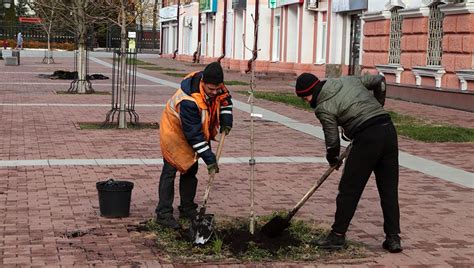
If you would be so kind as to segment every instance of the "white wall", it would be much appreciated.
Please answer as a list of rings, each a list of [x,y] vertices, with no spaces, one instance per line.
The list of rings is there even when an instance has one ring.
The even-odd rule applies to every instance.
[[[271,16],[271,9],[269,9],[267,3],[260,3],[259,12],[259,17],[258,42],[258,48],[260,49],[257,60],[261,60],[268,61],[271,59],[270,54],[271,41],[270,38],[272,29],[271,24],[272,19]],[[260,2],[265,2],[264,0]]]
[[[345,16],[342,15],[345,13],[332,13],[330,17],[331,24],[329,30],[330,30],[328,34],[330,39],[329,47],[330,47],[329,51],[329,55],[325,55],[329,59],[327,63],[334,64],[340,64],[344,63],[342,60],[344,52],[342,53],[344,47],[342,42],[346,42],[347,38],[351,38],[346,36]]]
[[[288,24],[286,40],[287,44],[287,49],[286,62],[297,62],[298,48],[298,35],[299,31],[298,27],[299,25],[298,12],[298,7],[297,3],[292,5],[288,5]]]
[[[302,28],[302,38],[301,51],[302,49],[301,56],[301,63],[305,63],[308,64],[313,63],[313,45],[315,40],[314,35],[316,34],[315,27],[314,19],[317,12],[305,10],[307,9],[303,7],[302,17],[303,15]]]
[[[391,0],[368,0],[368,12],[375,12],[385,10],[385,6],[386,4],[391,2],[391,1],[395,2],[399,2],[400,0],[397,1]],[[423,0],[401,0],[404,4],[405,4],[407,9],[412,8],[419,8],[417,7],[423,6],[422,1]]]

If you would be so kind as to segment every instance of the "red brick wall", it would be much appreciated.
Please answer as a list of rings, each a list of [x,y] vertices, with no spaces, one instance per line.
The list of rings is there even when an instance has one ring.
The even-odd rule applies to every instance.
[[[388,64],[389,35],[390,37],[390,20],[380,20],[378,21],[368,21],[364,23],[363,36],[363,50],[364,50],[362,58],[362,72],[368,72],[372,73],[375,72],[375,64]]]
[[[474,68],[473,64],[474,46],[474,14],[460,14],[458,15],[446,15],[443,24],[444,35],[443,40],[443,48],[442,65],[446,70],[446,74],[442,77],[442,88],[460,89],[460,83],[455,71],[462,69],[469,69]],[[416,18],[407,18],[403,19],[401,46],[401,64],[405,70],[402,74],[401,79],[401,83],[415,85],[415,77],[411,70],[413,66],[425,66],[426,62],[428,38],[428,17],[418,17]],[[364,72],[374,72],[376,64],[388,64],[388,56],[390,20],[382,20],[380,21],[369,21],[364,24],[363,35],[364,33],[363,46],[364,51],[362,63]],[[422,86],[434,86],[435,83],[434,78],[427,77],[423,77]],[[395,81],[394,76],[387,74],[386,79],[391,82]],[[468,85],[468,90],[474,90],[471,81]]]
[[[425,66],[426,62],[428,39],[428,17],[420,17],[418,18],[404,18],[402,28],[401,51],[401,64],[405,70],[401,83],[406,83],[414,81],[414,76],[413,80],[409,76],[406,72],[407,72],[412,76],[411,70],[413,66]]]
[[[469,69],[474,68],[473,64],[474,42],[474,14],[461,14],[459,15],[446,15],[444,19],[443,30],[444,30],[443,45],[443,52],[442,65],[446,68],[446,73],[443,77],[442,86],[449,88],[460,88],[459,80],[455,73],[455,71],[462,69]],[[469,90],[474,90],[471,83],[468,87]]]

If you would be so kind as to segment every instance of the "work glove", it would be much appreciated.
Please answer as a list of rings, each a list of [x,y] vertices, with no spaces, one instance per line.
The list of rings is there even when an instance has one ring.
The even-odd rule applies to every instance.
[[[214,173],[219,173],[219,168],[217,163],[213,163],[208,165],[207,166],[207,167],[209,175],[216,174]]]
[[[326,155],[326,158],[328,162],[331,167],[335,167],[336,170],[338,170],[341,165],[342,165],[343,161],[342,159],[339,159],[339,156],[333,153],[328,152]]]
[[[231,127],[229,126],[221,126],[220,131],[220,133],[225,133],[226,137],[228,135],[231,130]]]

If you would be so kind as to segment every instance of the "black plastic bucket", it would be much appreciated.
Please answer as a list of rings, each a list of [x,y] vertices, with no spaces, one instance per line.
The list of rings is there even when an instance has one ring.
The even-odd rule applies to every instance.
[[[128,217],[130,209],[131,195],[134,184],[131,182],[110,179],[106,181],[97,182],[96,187],[98,191],[100,212],[101,216],[106,217],[114,218],[119,217]]]

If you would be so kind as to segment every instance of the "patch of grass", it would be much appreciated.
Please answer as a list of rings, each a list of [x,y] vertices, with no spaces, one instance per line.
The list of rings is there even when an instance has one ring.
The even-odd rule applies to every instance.
[[[111,92],[107,91],[98,91],[94,90],[93,92],[89,92],[82,94],[75,93],[71,93],[67,91],[55,91],[56,94],[63,95],[63,94],[66,95],[111,95]]]
[[[282,92],[262,92],[254,91],[254,94],[255,98],[258,98],[276,102],[284,103],[289,105],[295,107],[301,108],[305,110],[312,110],[312,108],[305,102],[300,98],[296,96],[292,93]],[[238,91],[238,93],[245,94],[249,95],[250,94],[246,91]]]
[[[139,68],[146,69],[146,70],[159,71],[182,71],[174,68],[171,68],[156,66],[139,66]]]
[[[184,78],[187,74],[188,73],[183,73],[167,72],[162,73],[169,76],[177,77],[182,78]]]
[[[257,217],[256,234],[252,236],[248,231],[248,219],[240,218],[215,218],[215,234],[207,244],[200,246],[193,246],[189,239],[189,234],[188,230],[177,231],[161,227],[151,220],[146,223],[146,231],[143,237],[153,237],[156,246],[170,262],[199,262],[258,261],[302,261],[321,260],[326,261],[346,259],[363,258],[371,254],[367,249],[360,244],[350,242],[347,248],[338,252],[322,250],[312,244],[313,240],[327,233],[329,231],[307,222],[294,219],[288,230],[284,231],[280,237],[270,239],[258,233],[259,228],[269,221],[271,216]],[[184,227],[189,227],[189,222],[181,221]]]
[[[245,85],[243,86],[249,85],[249,83],[241,81],[233,80],[229,80],[231,81],[225,81],[224,84],[227,85]]]
[[[433,122],[419,118],[411,116],[399,114],[390,110],[389,113],[395,125],[399,135],[423,142],[474,142],[474,129]],[[308,104],[292,93],[268,92],[254,92],[254,97],[277,102],[284,103],[289,105],[307,110],[312,110]],[[248,92],[241,91],[238,93],[248,94]]]
[[[79,129],[84,130],[94,130],[113,129],[118,129],[118,123],[114,123],[105,125],[104,126],[102,122],[78,122],[77,125]],[[157,123],[144,123],[132,124],[128,123],[127,125],[127,129],[135,130],[148,129],[159,129],[159,124]]]
[[[155,65],[155,64],[147,62],[142,60],[136,59],[131,59],[127,58],[126,62],[128,63],[126,64],[131,64],[135,63],[137,65]],[[115,58],[115,61],[119,61],[119,58]]]
[[[416,140],[427,142],[474,142],[474,128],[466,128],[444,124],[439,124],[426,121],[410,116],[398,114],[390,110],[390,114],[399,134]]]

